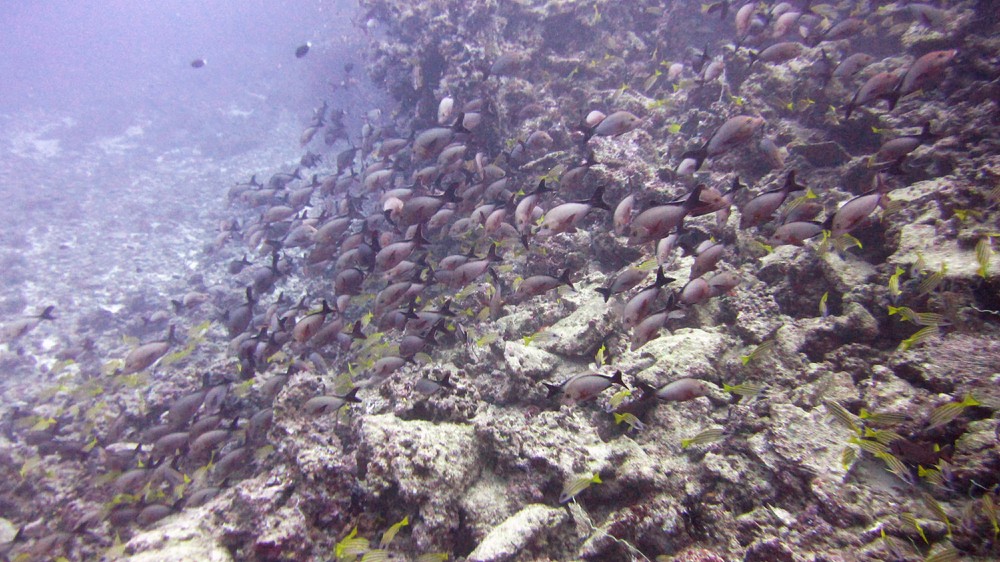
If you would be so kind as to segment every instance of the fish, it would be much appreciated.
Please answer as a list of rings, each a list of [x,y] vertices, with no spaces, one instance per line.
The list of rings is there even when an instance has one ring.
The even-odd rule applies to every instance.
[[[461,134],[468,134],[471,132],[463,126],[464,113],[459,113],[455,122],[451,127],[436,127],[423,131],[414,138],[412,145],[412,153],[420,160],[425,160],[436,159],[445,148],[454,140],[456,135]]]
[[[889,110],[892,111],[900,98],[920,90],[924,90],[928,88],[933,80],[940,76],[959,52],[955,49],[949,49],[930,52],[918,58],[907,70],[896,84],[896,88],[886,95],[889,105]]]
[[[967,407],[982,406],[981,402],[973,397],[970,393],[964,397],[962,401],[950,402],[935,408],[931,413],[929,417],[929,428],[939,427],[948,424],[959,416]]]
[[[21,319],[4,326],[0,332],[0,341],[9,343],[17,340],[32,331],[43,321],[53,321],[57,318],[52,314],[56,307],[50,305],[37,315]]]
[[[721,155],[742,144],[749,140],[753,135],[765,122],[763,118],[745,115],[738,115],[727,120],[712,134],[702,147],[682,153],[676,172],[680,175],[687,175],[680,172],[681,168],[690,169],[692,173],[700,168],[706,159]],[[685,162],[690,162],[686,167]]]
[[[656,280],[652,285],[641,290],[626,303],[622,310],[622,322],[625,328],[631,328],[637,325],[647,314],[660,294],[663,287],[675,280],[664,275],[662,266],[657,268]]]
[[[874,160],[876,165],[896,162],[907,155],[920,146],[938,138],[941,136],[930,132],[930,122],[923,124],[921,132],[915,135],[902,136],[889,140],[882,144],[875,156]]]
[[[487,71],[483,79],[485,80],[491,76],[511,76],[520,72],[523,62],[522,57],[518,54],[513,52],[509,52],[501,55],[496,58]]]
[[[312,46],[312,42],[307,42],[296,48],[295,53],[295,57],[300,59],[307,55],[309,51]]]
[[[652,391],[659,400],[668,401],[686,401],[705,396],[710,393],[710,388],[709,383],[698,379],[690,378],[681,378]]]
[[[635,199],[635,195],[631,194],[621,200],[613,213],[613,226],[616,233],[620,235],[625,233],[626,229],[631,222],[632,214],[634,209]]]
[[[630,347],[633,352],[657,337],[659,330],[663,328],[669,320],[682,318],[685,317],[685,311],[676,309],[674,296],[673,294],[664,309],[658,312],[650,314],[641,321],[634,327]]]
[[[893,93],[897,88],[900,81],[900,76],[893,72],[879,72],[871,77],[857,90],[849,103],[845,107],[845,119],[849,119],[855,109],[870,102],[880,99],[892,98],[894,95],[898,100],[898,95]],[[896,102],[889,102],[893,105]]]
[[[598,472],[594,474],[573,479],[567,482],[560,495],[559,500],[559,504],[565,504],[575,499],[576,496],[588,488],[593,484],[597,484],[602,483]]]
[[[735,24],[737,40],[737,46],[739,46],[749,33],[751,26],[752,18],[757,6],[757,2],[748,2],[739,8],[735,15]]]
[[[646,243],[663,238],[681,225],[685,217],[689,215],[700,204],[700,196],[705,186],[697,184],[682,204],[670,203],[663,205],[654,206],[640,213],[633,219],[630,229],[629,242],[634,245]]]
[[[198,58],[191,61],[190,66],[193,68],[198,69],[202,68],[207,64],[207,60],[203,58]]]
[[[831,217],[828,226],[831,238],[835,238],[850,232],[864,221],[877,207],[885,205],[889,188],[881,174],[876,174],[874,180],[875,188],[867,193],[852,198],[839,208]]]
[[[312,337],[320,330],[328,315],[333,312],[326,299],[321,300],[322,308],[318,311],[310,313],[296,323],[292,329],[292,337],[296,342],[303,343],[307,341]]]
[[[574,402],[584,402],[594,399],[603,391],[615,384],[628,388],[623,380],[621,371],[616,371],[613,376],[596,373],[585,373],[574,376],[559,384],[543,383],[548,389],[548,398],[551,399],[557,396],[561,396]]]
[[[449,381],[450,373],[446,373],[440,380],[435,380],[428,377],[421,378],[413,387],[415,391],[427,396],[430,396],[438,392],[444,388],[455,388]]]
[[[691,279],[700,277],[715,268],[725,251],[725,245],[715,242],[709,242],[707,246],[699,249],[694,262],[691,267],[690,276]]]
[[[356,387],[343,395],[323,395],[314,397],[306,401],[302,408],[310,415],[325,415],[331,412],[339,412],[340,409],[352,403],[359,403],[362,401],[356,396],[359,389]]]
[[[730,293],[734,288],[740,284],[741,280],[735,273],[729,272],[721,272],[707,279],[711,297],[715,297]]]
[[[751,67],[758,61],[773,64],[779,64],[797,57],[801,54],[804,47],[801,43],[788,41],[777,43],[755,53],[751,53],[749,66]]]
[[[528,234],[532,225],[532,219],[534,211],[540,201],[541,196],[545,193],[553,191],[546,187],[544,178],[539,182],[534,191],[524,196],[516,205],[514,214],[515,226],[521,234]]]
[[[765,192],[753,198],[741,208],[741,215],[740,228],[744,229],[761,224],[770,218],[786,199],[790,192],[806,190],[806,187],[796,182],[796,170],[790,170],[781,188]]]
[[[535,275],[524,279],[517,287],[509,302],[514,303],[518,303],[534,296],[540,295],[559,286],[564,285],[575,291],[575,289],[570,279],[571,268],[567,268],[557,277],[546,275]]]
[[[705,444],[717,441],[724,437],[724,432],[722,428],[710,428],[702,431],[693,437],[682,439],[681,444],[682,449],[686,449],[692,446]]]
[[[649,274],[648,270],[636,267],[629,267],[617,274],[607,287],[594,289],[604,298],[606,304],[612,295],[629,291],[643,281]]]
[[[592,209],[597,208],[610,211],[608,204],[603,201],[604,187],[600,185],[590,198],[585,200],[564,203],[553,208],[546,212],[538,233],[540,237],[565,232],[575,232],[575,227]]]
[[[140,346],[134,349],[126,356],[121,374],[127,375],[143,371],[151,366],[167,353],[171,346],[176,342],[175,335],[175,326],[171,325],[168,331],[168,335],[166,340],[155,341]]]
[[[787,222],[778,227],[770,237],[767,243],[773,247],[788,245],[802,246],[805,241],[821,234],[825,229],[823,224],[815,221],[794,221],[792,222]]]
[[[855,53],[844,58],[834,69],[832,76],[842,80],[850,77],[869,65],[875,61],[874,57],[865,53]]]
[[[682,304],[689,305],[698,304],[707,300],[712,296],[712,288],[705,279],[699,277],[690,279],[688,283],[681,289],[679,300]]]

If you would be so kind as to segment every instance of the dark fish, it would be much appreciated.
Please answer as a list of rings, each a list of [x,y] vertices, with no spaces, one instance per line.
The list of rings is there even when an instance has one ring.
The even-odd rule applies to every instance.
[[[511,302],[520,302],[534,296],[540,295],[546,292],[562,285],[567,285],[570,289],[575,290],[574,286],[570,280],[570,269],[566,268],[558,277],[547,275],[537,275],[526,278],[520,283],[512,297]]]
[[[844,79],[854,75],[862,69],[874,62],[874,57],[865,53],[855,53],[843,59],[833,71],[833,76],[837,78]]]
[[[725,251],[723,244],[717,243],[710,243],[707,247],[700,249],[691,267],[690,278],[696,278],[701,276],[715,268]]]
[[[681,155],[681,160],[676,172],[681,175],[689,175],[698,170],[706,159],[723,154],[750,139],[753,135],[765,122],[763,118],[744,115],[740,115],[729,119],[717,129],[701,148],[689,151]]]
[[[881,174],[876,174],[875,181],[876,187],[871,191],[853,198],[839,208],[831,218],[829,228],[833,239],[851,231],[859,225],[880,205],[884,204],[886,195],[889,189]]]
[[[296,48],[295,53],[296,58],[303,58],[309,51],[312,45],[311,42],[306,42],[306,43]]]
[[[311,398],[302,406],[309,415],[325,415],[329,413],[338,411],[349,403],[360,403],[361,401],[356,395],[359,389],[354,387],[346,394],[341,396],[337,395],[323,395]]]
[[[892,96],[894,91],[899,84],[900,78],[897,74],[890,72],[880,72],[870,78],[857,90],[852,99],[845,107],[845,119],[849,119],[855,109],[870,102]]]
[[[44,320],[55,321],[55,317],[52,313],[55,307],[53,306],[48,306],[38,315],[21,319],[3,327],[0,331],[0,341],[5,342],[11,342],[16,340],[33,330]]]
[[[628,291],[635,287],[645,279],[648,275],[650,271],[634,267],[630,267],[617,274],[607,288],[600,288],[594,289],[603,296],[605,303],[609,300],[612,295]]]
[[[759,195],[750,200],[741,210],[741,221],[740,228],[743,229],[758,225],[768,220],[786,199],[789,193],[806,189],[806,187],[795,182],[795,170],[791,170],[786,177],[786,180],[782,187]]]
[[[751,58],[750,67],[757,61],[768,63],[777,64],[797,57],[801,54],[803,47],[802,43],[794,42],[780,42],[769,47],[757,53],[751,53]]]
[[[923,144],[929,142],[938,138],[940,136],[930,132],[930,123],[925,123],[920,133],[916,135],[902,136],[885,142],[879,149],[874,160],[876,165],[880,164],[893,163],[904,157]]]
[[[958,51],[954,49],[947,50],[933,51],[922,56],[915,61],[899,81],[897,88],[886,96],[889,102],[889,111],[893,110],[899,98],[930,86],[930,82],[940,76],[940,75],[956,56]]]
[[[712,291],[710,286],[706,280],[700,277],[691,279],[682,289],[679,299],[681,303],[688,305],[693,305],[703,302],[712,296]]]
[[[190,64],[191,67],[196,69],[201,68],[205,66],[207,62],[204,58],[200,58],[193,60]]]
[[[130,352],[126,357],[122,374],[130,374],[142,371],[149,367],[164,355],[175,341],[175,326],[171,325],[168,332],[168,336],[166,340],[153,342],[142,345]]]
[[[556,396],[561,395],[575,402],[583,402],[593,399],[606,389],[615,384],[628,388],[623,381],[621,371],[617,371],[613,376],[604,375],[595,373],[586,373],[575,376],[557,385],[544,383],[548,390],[548,399]]]
[[[248,261],[245,253],[241,259],[234,260],[229,263],[228,268],[228,272],[234,275],[238,274],[247,266],[253,265]]]
[[[652,207],[640,213],[633,219],[630,229],[630,244],[641,244],[654,241],[664,237],[681,225],[684,219],[700,202],[700,195],[705,186],[698,185],[691,192],[683,203],[671,203]]]
[[[696,74],[700,74],[705,65],[710,59],[708,46],[707,43],[702,52],[693,59],[691,63],[692,68]]]
[[[785,223],[778,227],[772,235],[768,242],[771,246],[776,247],[783,245],[791,245],[802,246],[805,240],[812,238],[822,233],[824,228],[822,223],[811,221],[795,221]]]
[[[708,279],[708,283],[712,297],[720,296],[728,293],[740,284],[740,278],[735,274],[731,272],[721,272]]]
[[[497,58],[492,64],[488,70],[484,79],[490,76],[509,76],[519,72],[523,61],[520,56],[515,53],[504,53]]]
[[[585,133],[585,141],[594,136],[618,136],[631,131],[638,127],[641,123],[642,119],[627,111],[617,111],[605,117],[603,120]]]
[[[610,207],[603,200],[604,186],[599,186],[591,197],[586,200],[571,202],[556,206],[546,213],[538,234],[544,236],[568,231],[572,232],[577,224],[594,208],[598,208],[610,211]]]
[[[450,373],[446,373],[443,378],[439,380],[435,380],[426,377],[419,380],[414,386],[414,390],[427,396],[433,395],[438,392],[443,388],[455,388],[449,381]]]
[[[674,279],[664,276],[662,266],[657,269],[656,279],[654,284],[641,290],[626,303],[622,310],[622,323],[627,328],[631,328],[637,325],[647,314],[660,294],[662,288],[674,280]]]
[[[645,318],[634,327],[630,348],[633,352],[658,336],[659,330],[663,328],[669,320],[674,319],[683,318],[685,315],[685,311],[676,309],[673,294],[666,307],[661,311],[651,314]]]

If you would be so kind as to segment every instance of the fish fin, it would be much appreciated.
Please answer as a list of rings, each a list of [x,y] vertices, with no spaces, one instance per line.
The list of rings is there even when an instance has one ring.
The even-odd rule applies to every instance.
[[[608,288],[598,288],[594,290],[599,293],[603,296],[604,301],[606,304],[609,300],[612,293],[610,289]]]
[[[564,270],[558,279],[561,283],[566,285],[575,292],[576,290],[570,279],[571,270],[568,266]]]
[[[349,391],[342,397],[345,402],[359,403],[362,401],[356,396],[359,390],[359,387],[354,387]]]

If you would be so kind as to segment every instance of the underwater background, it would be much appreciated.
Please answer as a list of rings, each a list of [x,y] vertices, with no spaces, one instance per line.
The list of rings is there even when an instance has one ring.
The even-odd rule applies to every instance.
[[[999,558],[1000,416],[1000,217],[1000,11],[992,0],[819,2],[490,0],[167,2],[19,2],[6,7],[0,45],[0,272],[0,557],[5,560],[721,561],[992,560]]]

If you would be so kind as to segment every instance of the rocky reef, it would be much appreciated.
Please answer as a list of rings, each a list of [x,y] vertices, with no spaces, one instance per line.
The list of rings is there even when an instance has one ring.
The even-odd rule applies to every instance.
[[[359,17],[369,40],[367,74],[396,104],[371,113],[360,137],[334,138],[317,176],[276,172],[265,184],[252,180],[231,189],[221,237],[206,247],[204,272],[145,333],[145,342],[117,337],[57,359],[57,347],[31,341],[51,327],[40,319],[7,341],[12,369],[35,356],[43,388],[18,390],[21,402],[3,418],[0,461],[15,476],[0,483],[8,557],[129,558],[140,560],[656,560],[703,561],[992,559],[999,556],[997,506],[1000,481],[1000,264],[992,251],[1000,234],[1000,31],[992,3],[791,6],[765,2],[739,3],[401,0],[361,0]],[[681,212],[676,224],[642,223],[646,211]],[[842,62],[855,52],[871,55],[862,69],[838,74]],[[879,73],[893,73],[890,88],[866,101]],[[325,128],[325,105],[308,127]]]

